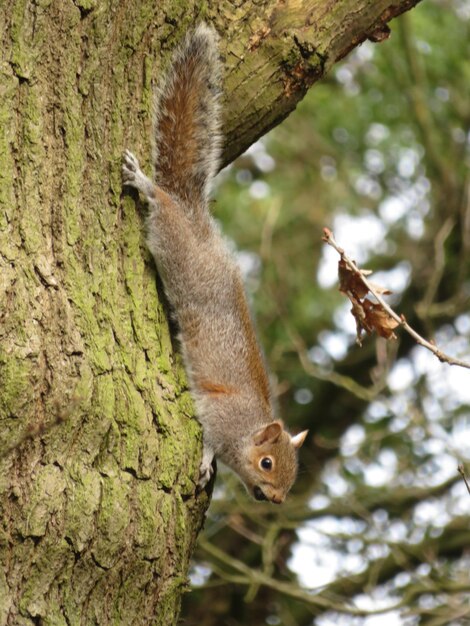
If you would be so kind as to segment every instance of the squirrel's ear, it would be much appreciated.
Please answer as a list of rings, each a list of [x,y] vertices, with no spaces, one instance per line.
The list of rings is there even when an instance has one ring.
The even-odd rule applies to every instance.
[[[306,430],[296,435],[291,437],[291,443],[293,444],[294,448],[300,448],[304,442],[305,439],[308,433],[308,430]]]
[[[279,438],[283,430],[283,427],[281,423],[276,421],[269,424],[263,428],[259,430],[253,435],[253,439],[254,443],[258,446],[267,443],[275,443]]]

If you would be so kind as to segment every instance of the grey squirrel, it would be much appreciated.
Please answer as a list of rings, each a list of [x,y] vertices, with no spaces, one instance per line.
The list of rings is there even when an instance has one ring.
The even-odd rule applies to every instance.
[[[147,222],[147,244],[154,258],[179,327],[182,351],[198,419],[203,429],[203,455],[200,467],[199,487],[203,488],[211,477],[214,455],[237,473],[254,499],[282,503],[295,479],[297,471],[297,451],[307,435],[307,430],[293,437],[284,428],[282,421],[275,418],[268,376],[256,336],[239,270],[209,212],[208,199],[211,185],[218,168],[220,149],[220,70],[217,35],[213,29],[202,23],[188,34],[174,53],[169,70],[157,89],[155,103],[153,164],[155,169],[152,181],[143,173],[135,156],[126,150],[123,157],[123,183],[137,189],[146,197],[149,207]]]

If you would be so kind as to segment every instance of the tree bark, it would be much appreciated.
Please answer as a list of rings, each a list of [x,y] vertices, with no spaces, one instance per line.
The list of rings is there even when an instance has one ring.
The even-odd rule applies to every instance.
[[[217,2],[54,0],[4,0],[0,8],[0,347],[0,406],[1,516],[0,625],[61,624],[154,624],[167,626],[176,623],[182,592],[186,589],[189,560],[209,501],[206,493],[196,494],[201,438],[179,356],[173,346],[164,306],[155,287],[155,268],[145,248],[141,221],[130,196],[122,196],[120,162],[123,149],[128,146],[149,163],[151,89],[177,39],[200,18],[212,22],[221,34],[221,52],[225,60],[225,164],[290,112],[312,83],[368,35],[379,39],[388,19],[414,5],[419,0],[350,0],[346,2]]]

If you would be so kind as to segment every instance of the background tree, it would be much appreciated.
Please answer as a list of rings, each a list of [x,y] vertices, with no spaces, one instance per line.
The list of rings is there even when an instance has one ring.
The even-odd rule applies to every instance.
[[[314,87],[292,116],[224,173],[217,194],[217,213],[241,250],[240,259],[247,273],[264,345],[275,370],[282,413],[289,422],[313,432],[304,451],[296,493],[281,510],[250,505],[228,475],[224,492],[218,484],[192,574],[197,590],[185,598],[186,624],[235,626],[240,624],[409,626],[414,624],[464,626],[470,621],[468,561],[470,498],[456,466],[469,461],[470,395],[468,370],[449,368],[401,333],[396,343],[368,338],[361,349],[355,345],[355,328],[348,301],[337,292],[337,254],[320,242],[324,225],[333,229],[337,239],[362,266],[376,270],[371,279],[395,291],[388,299],[418,330],[454,355],[469,359],[470,317],[469,206],[469,6],[461,2],[427,2],[392,23],[392,37],[378,47],[366,42],[339,65],[331,76]]]

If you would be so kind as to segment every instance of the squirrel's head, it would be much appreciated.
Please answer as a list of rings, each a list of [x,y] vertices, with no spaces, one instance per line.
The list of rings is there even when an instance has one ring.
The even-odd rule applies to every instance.
[[[241,476],[250,495],[259,501],[269,501],[273,503],[282,504],[295,480],[297,472],[297,450],[303,443],[308,432],[307,430],[292,437],[284,428],[282,422],[274,421],[253,433],[246,451],[245,462]]]

